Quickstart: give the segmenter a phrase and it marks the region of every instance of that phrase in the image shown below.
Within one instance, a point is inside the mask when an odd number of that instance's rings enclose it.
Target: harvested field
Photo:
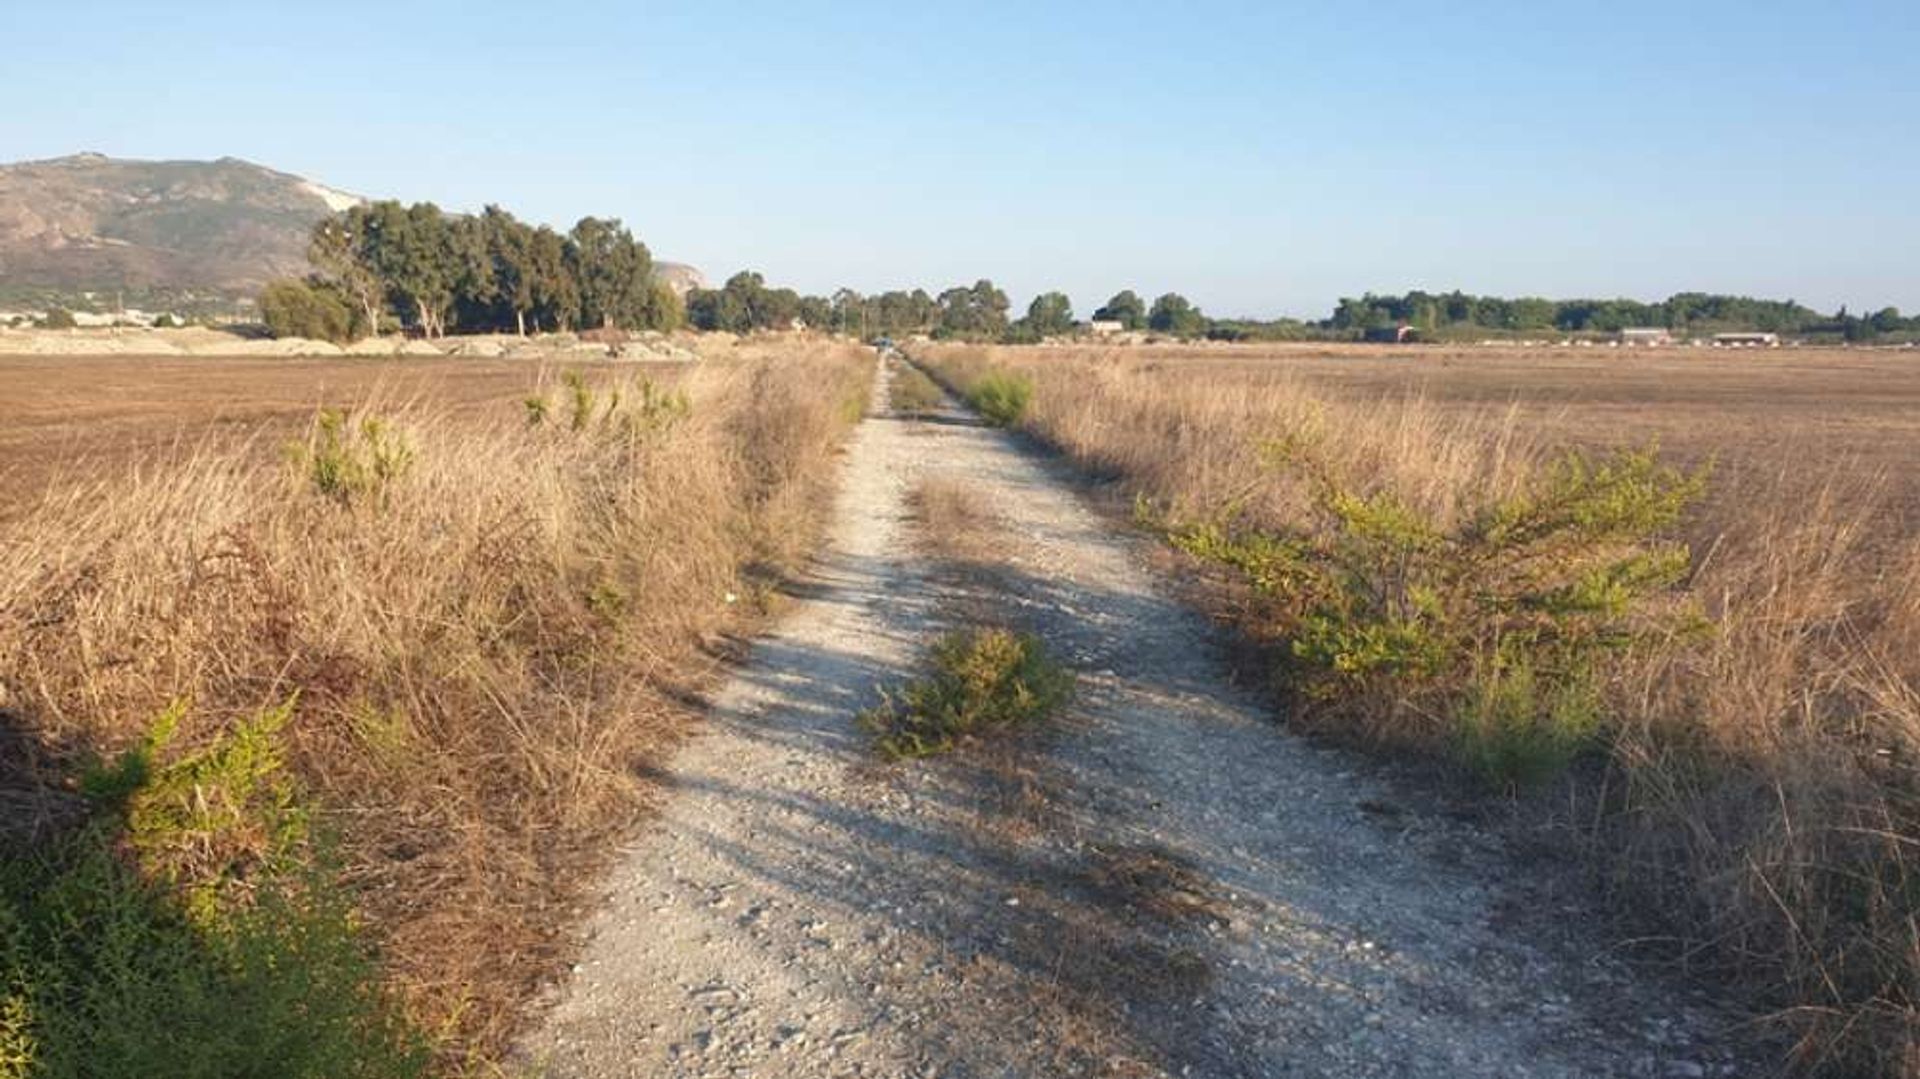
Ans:
[[[113,474],[164,451],[209,442],[222,447],[250,440],[256,451],[274,453],[320,409],[378,402],[388,406],[419,402],[461,413],[520,408],[521,398],[574,369],[602,381],[645,375],[660,380],[678,378],[685,364],[638,364],[587,357],[564,361],[438,357],[360,358],[0,355],[0,400],[6,403],[0,430],[0,520],[4,520],[49,489]]]
[[[1920,397],[1920,351],[1906,349],[1652,350],[1297,345],[1144,348],[1132,350],[1059,350],[1075,358],[1131,367],[1154,379],[1240,386],[1269,381],[1302,381],[1324,396],[1357,403],[1417,399],[1444,416],[1498,419],[1510,409],[1518,425],[1550,442],[1598,447],[1641,445],[1655,438],[1675,461],[1691,464],[1713,459],[1738,472],[1818,465],[1886,477],[1909,514],[1920,509]]]

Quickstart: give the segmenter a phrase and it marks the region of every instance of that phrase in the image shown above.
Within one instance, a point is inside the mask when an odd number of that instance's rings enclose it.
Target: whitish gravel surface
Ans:
[[[828,549],[801,602],[714,700],[710,725],[670,763],[665,802],[613,871],[581,963],[524,1051],[536,1070],[554,1076],[1701,1076],[1745,1074],[1727,1048],[1730,1020],[1707,1004],[1618,964],[1576,927],[1592,913],[1576,905],[1540,911],[1521,867],[1468,826],[1397,808],[1392,786],[1350,758],[1286,735],[1229,687],[1208,625],[1158,592],[1134,545],[1083,507],[1067,483],[1006,437],[951,416],[921,424],[884,415],[884,391],[851,442]],[[877,687],[908,674],[929,636],[987,580],[1083,679],[1074,715],[1048,736],[927,764],[877,767],[852,722]],[[906,494],[930,474],[958,477],[995,510],[1006,562],[995,574],[938,574],[914,545]]]

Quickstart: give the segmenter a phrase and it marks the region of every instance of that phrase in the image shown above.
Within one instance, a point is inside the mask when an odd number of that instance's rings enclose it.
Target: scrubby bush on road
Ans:
[[[937,640],[931,651],[931,674],[886,693],[880,704],[860,714],[860,724],[873,735],[879,752],[890,757],[921,757],[944,752],[968,737],[1041,720],[1064,706],[1073,694],[1074,677],[1050,658],[1037,637],[1000,628],[977,628],[952,632]]]

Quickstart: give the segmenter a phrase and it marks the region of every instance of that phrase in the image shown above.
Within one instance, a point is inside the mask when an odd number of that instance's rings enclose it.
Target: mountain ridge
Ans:
[[[166,300],[240,300],[250,298],[271,279],[310,273],[306,250],[313,225],[327,215],[368,199],[315,180],[228,155],[212,161],[128,159],[87,151],[65,156],[0,164],[0,298],[65,297],[113,293]],[[705,284],[700,272],[685,264],[659,262],[660,275],[679,290]]]

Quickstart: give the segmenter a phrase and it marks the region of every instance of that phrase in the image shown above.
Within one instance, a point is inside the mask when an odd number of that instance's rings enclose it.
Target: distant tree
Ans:
[[[1064,293],[1053,291],[1040,294],[1030,303],[1025,320],[1038,337],[1061,335],[1072,331],[1074,319],[1070,301]]]
[[[835,332],[865,336],[867,325],[869,301],[855,290],[844,287],[835,291],[830,299],[831,309],[831,326]]]
[[[635,240],[618,219],[586,218],[580,220],[567,237],[569,262],[578,285],[583,321],[606,328],[643,326],[645,322],[652,274],[651,256],[646,247]]]
[[[754,324],[757,329],[788,330],[801,314],[801,297],[791,288],[763,289],[754,307]]]
[[[326,284],[289,279],[269,282],[259,298],[259,308],[268,332],[277,338],[295,337],[344,343],[352,339],[355,326],[354,311],[340,292]]]
[[[824,330],[832,329],[833,319],[833,306],[829,298],[811,295],[800,297],[798,315],[809,329]]]
[[[565,332],[579,324],[581,305],[579,284],[572,271],[567,255],[565,239],[552,229],[544,226],[535,231],[529,241],[528,258],[532,297],[531,313],[537,326],[542,323],[559,332]]]
[[[685,307],[679,294],[666,281],[655,278],[648,286],[648,298],[644,325],[648,328],[664,332],[672,332],[686,324],[687,316]]]
[[[1206,320],[1203,314],[1184,297],[1176,293],[1166,293],[1155,300],[1148,314],[1148,327],[1154,331],[1182,337],[1197,336],[1206,330]]]
[[[1128,330],[1138,330],[1146,324],[1146,308],[1140,297],[1131,290],[1124,290],[1112,296],[1106,304],[1095,311],[1092,317],[1100,321],[1118,321]]]
[[[433,203],[419,203],[409,207],[390,200],[369,206],[368,229],[374,233],[369,260],[394,304],[413,319],[415,325],[428,337],[444,334],[446,312],[454,298],[455,262],[447,219]]]
[[[490,228],[483,218],[458,216],[447,220],[446,249],[449,260],[449,302],[458,317],[463,311],[468,321],[461,324],[468,329],[497,330],[501,328],[499,314],[504,297],[501,291],[488,233]]]
[[[61,330],[76,329],[77,321],[74,315],[65,308],[54,306],[47,309],[41,323],[46,329]]]
[[[690,289],[684,298],[684,303],[688,325],[696,330],[709,332],[718,331],[720,318],[719,307],[721,293],[719,289]]]
[[[357,205],[316,223],[309,243],[308,258],[321,274],[333,282],[360,307],[363,323],[370,333],[378,333],[381,313],[389,290],[378,272],[374,249],[378,236],[372,225],[374,218],[368,206]]]
[[[495,204],[484,207],[480,221],[486,253],[491,266],[492,287],[489,291],[492,302],[511,313],[516,333],[525,337],[527,316],[534,310],[539,287],[539,270],[534,257],[534,231]]]
[[[993,340],[1003,336],[1007,328],[1007,313],[1010,303],[1006,295],[989,280],[981,279],[970,287],[956,287],[943,292],[937,302],[938,315],[934,335],[945,338],[969,340]]]

